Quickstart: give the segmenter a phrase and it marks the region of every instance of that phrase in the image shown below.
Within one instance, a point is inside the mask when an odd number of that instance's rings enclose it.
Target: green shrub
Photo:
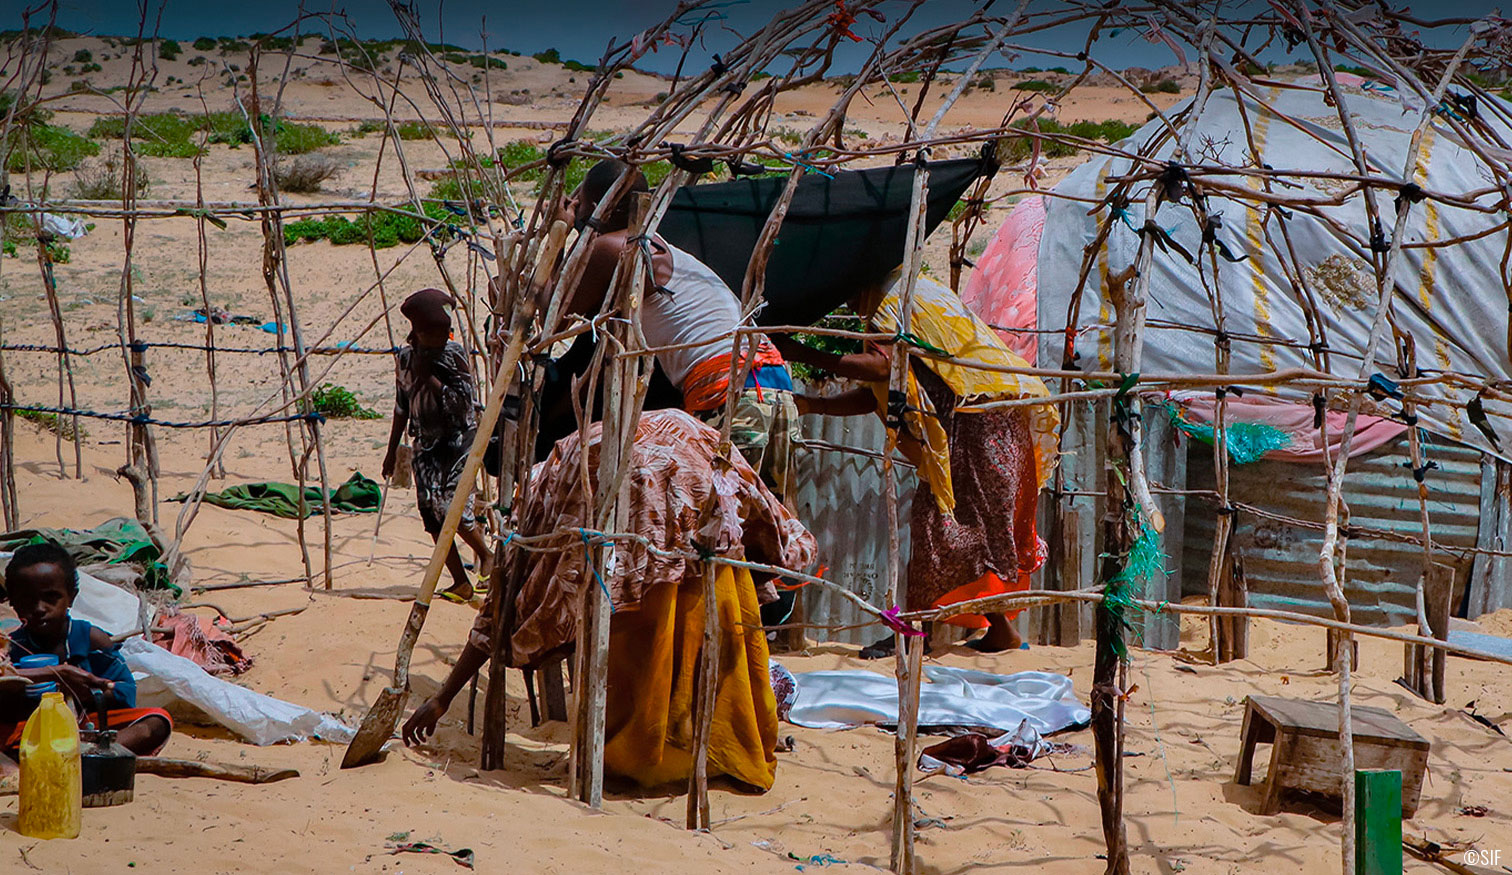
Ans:
[[[93,61],[92,52],[87,49],[79,49],[73,54],[72,61],[75,63],[89,63]]]
[[[1107,120],[1100,122],[1082,121],[1067,125],[1048,119],[1040,119],[1038,123],[1039,131],[1046,136],[1061,134],[1092,140],[1114,143],[1127,138],[1137,131],[1138,126],[1116,120]],[[1009,139],[1008,160],[1014,162],[1022,161],[1031,156],[1034,147],[1033,137],[1013,137]],[[1074,145],[1056,140],[1041,139],[1041,155],[1048,158],[1067,157],[1076,154],[1078,150]],[[1031,126],[1027,120],[1013,123],[1014,128],[1027,129]]]
[[[159,113],[139,116],[132,130],[137,153],[154,157],[191,158],[199,153],[199,133],[208,132],[208,142],[235,146],[252,142],[251,130],[237,109],[195,116],[177,112]],[[263,121],[264,135],[273,134],[278,153],[288,155],[304,154],[323,147],[340,143],[339,136],[317,125],[290,123],[265,117]],[[104,117],[96,120],[88,132],[93,139],[119,139],[125,135],[125,122],[123,117]]]
[[[177,158],[191,158],[197,156],[199,149],[194,134],[205,127],[205,120],[178,113],[158,113],[139,116],[132,127],[133,145],[138,154],[154,157]],[[125,136],[125,119],[121,117],[99,117],[87,132],[92,139],[117,140]]]
[[[406,121],[397,125],[396,130],[400,139],[408,141],[415,140],[428,140],[435,138],[435,131],[431,126],[423,122],[415,121]]]
[[[277,151],[284,155],[301,155],[327,146],[340,144],[340,137],[336,133],[328,131],[318,125],[275,122],[276,142]]]
[[[1013,88],[1017,90],[1036,92],[1054,92],[1060,90],[1060,86],[1041,79],[1029,79],[1014,84]]]
[[[178,42],[173,40],[164,40],[159,43],[159,57],[164,60],[171,61],[176,60],[182,52],[182,48]]]
[[[76,427],[72,417],[60,418],[58,414],[48,412],[32,410],[17,410],[16,415],[39,426],[45,430],[61,436],[65,440],[76,442],[80,437],[87,438],[88,433],[81,423]]]
[[[383,415],[372,409],[363,406],[353,392],[337,384],[325,383],[311,394],[311,408],[329,418],[346,418],[367,420],[378,419]]]
[[[81,73],[85,74],[102,71],[102,67],[97,63],[86,63],[81,66],[80,71]]]
[[[578,61],[572,60],[567,60],[562,62],[562,66],[568,71],[592,73],[597,71],[596,65],[588,65]]]
[[[1356,75],[1367,78],[1374,78],[1374,73],[1362,67],[1342,64],[1334,66],[1335,71]]]
[[[910,84],[920,82],[923,74],[919,71],[906,71],[888,76],[889,82]]]
[[[855,354],[863,350],[863,342],[855,339],[822,335],[795,334],[791,336],[796,340],[812,348],[839,355]],[[821,327],[861,332],[867,330],[861,319],[851,313],[847,306],[819,322]],[[816,383],[833,376],[820,368],[792,361],[789,366],[793,376],[805,382]]]
[[[289,36],[273,36],[263,33],[250,34],[248,39],[253,42],[258,43],[263,49],[273,51],[289,51],[295,48],[295,43],[293,38]]]
[[[217,44],[216,40],[209,37],[202,36],[193,41],[192,46],[195,50],[203,52],[212,50],[216,48]]]
[[[533,54],[532,58],[541,63],[561,64],[561,57],[559,51],[555,48],[549,48],[549,49]]]
[[[386,131],[387,128],[386,123],[371,119],[365,119],[359,122],[357,126],[348,132],[352,136],[364,136],[368,134]]]
[[[29,165],[33,171],[63,172],[75,169],[87,158],[99,154],[99,144],[64,127],[51,125],[44,121],[51,113],[32,111],[27,121],[14,127],[0,147],[6,169],[11,173],[24,173]]]
[[[299,242],[313,242],[324,239],[335,245],[367,244],[370,232],[375,248],[388,248],[403,243],[414,243],[423,238],[427,224],[411,214],[384,211],[370,214],[361,214],[354,220],[341,216],[328,216],[323,219],[304,219],[287,223],[283,226],[286,246]],[[451,215],[437,204],[425,204],[424,213],[430,219],[447,220]]]
[[[1182,91],[1180,85],[1174,79],[1166,78],[1157,83],[1149,84],[1140,87],[1140,92],[1148,94],[1160,93],[1165,94],[1178,94]]]

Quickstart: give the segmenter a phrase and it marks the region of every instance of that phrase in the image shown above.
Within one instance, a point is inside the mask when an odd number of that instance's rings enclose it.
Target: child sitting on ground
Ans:
[[[396,466],[398,445],[407,427],[413,442],[412,466],[420,515],[427,534],[437,539],[459,481],[476,433],[477,415],[473,376],[468,358],[460,345],[450,340],[452,299],[439,289],[424,289],[409,296],[401,306],[401,312],[412,324],[407,346],[399,350],[394,418],[382,473],[387,480]],[[491,560],[482,531],[474,516],[472,484],[466,484],[469,495],[457,532],[476,554],[481,578],[488,578]],[[440,595],[454,601],[467,601],[473,597],[473,588],[454,543],[450,547],[446,563],[455,583]]]
[[[56,682],[59,691],[74,701],[82,728],[96,721],[95,689],[104,693],[107,728],[119,730],[118,741],[134,753],[150,756],[162,748],[172,731],[171,717],[160,708],[136,708],[136,688],[132,673],[109,636],[86,621],[72,618],[69,611],[80,590],[75,561],[65,549],[48,542],[18,548],[4,572],[5,594],[23,625],[11,634],[9,658],[14,662],[33,655],[55,655],[59,665],[16,669],[32,683]],[[0,690],[0,747],[12,752],[18,748],[25,722],[36,703],[26,698],[23,689],[8,685]]]

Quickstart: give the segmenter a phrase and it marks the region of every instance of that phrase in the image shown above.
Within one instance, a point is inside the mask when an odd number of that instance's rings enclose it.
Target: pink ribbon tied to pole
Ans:
[[[926,633],[899,619],[900,609],[899,605],[893,605],[881,613],[881,620],[887,627],[900,634],[911,637],[924,637]]]

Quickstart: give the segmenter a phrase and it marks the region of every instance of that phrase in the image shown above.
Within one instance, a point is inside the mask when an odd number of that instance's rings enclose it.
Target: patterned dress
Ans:
[[[907,610],[927,610],[952,591],[994,573],[1007,585],[1003,591],[1018,589],[1021,574],[1035,570],[1041,558],[1035,526],[1038,484],[1027,408],[1013,408],[977,413],[954,413],[955,397],[942,379],[915,361],[913,369],[923,391],[932,401],[948,437],[951,473],[956,501],[954,519],[942,513],[927,483],[921,481],[911,507],[911,554],[907,571]]]
[[[408,416],[408,430],[413,446],[412,465],[416,487],[418,508],[426,531],[433,535],[439,533],[460,478],[476,432],[477,408],[470,362],[459,344],[449,341],[442,350],[427,350],[405,345],[399,352],[396,385],[395,416]],[[430,383],[429,375],[421,381],[416,368],[428,359],[431,372],[441,384],[439,389]],[[462,522],[464,527],[475,523],[473,500],[469,494]]]

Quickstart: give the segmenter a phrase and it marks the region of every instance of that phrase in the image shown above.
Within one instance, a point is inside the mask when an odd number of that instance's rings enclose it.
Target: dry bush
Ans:
[[[89,200],[121,200],[123,188],[123,163],[119,153],[113,153],[98,161],[91,160],[83,163],[75,170],[71,194],[75,198]],[[144,166],[138,162],[135,173],[136,197],[146,196],[150,188],[151,181]]]
[[[337,175],[343,167],[331,156],[320,153],[310,153],[299,156],[291,161],[284,161],[275,165],[273,173],[275,181],[280,191],[295,193],[312,193],[320,191],[323,183]]]

